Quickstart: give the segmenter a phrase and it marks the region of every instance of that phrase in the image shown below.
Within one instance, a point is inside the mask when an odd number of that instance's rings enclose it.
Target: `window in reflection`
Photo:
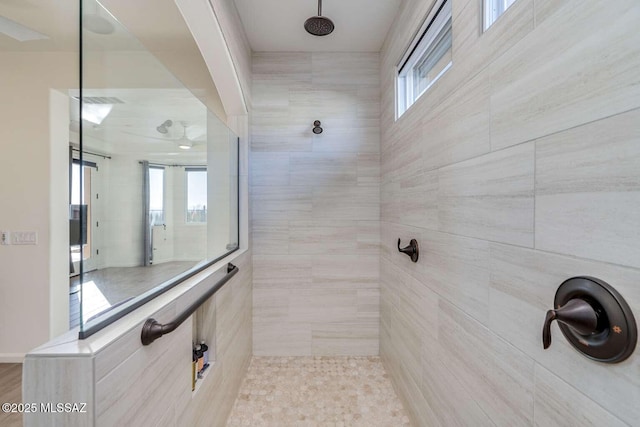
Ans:
[[[150,216],[150,225],[155,226],[164,225],[165,221],[164,202],[164,194],[165,190],[164,183],[164,177],[165,171],[163,167],[158,167],[154,166],[149,168],[149,202],[150,208],[149,212]]]
[[[186,223],[206,223],[207,219],[207,173],[205,168],[187,168],[185,171],[187,178],[187,207]]]

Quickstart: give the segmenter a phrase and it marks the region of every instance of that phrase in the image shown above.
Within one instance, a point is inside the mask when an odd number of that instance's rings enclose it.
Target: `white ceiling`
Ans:
[[[84,56],[84,97],[115,97],[123,100],[123,104],[115,104],[101,124],[83,121],[84,149],[105,154],[118,154],[158,161],[203,163],[206,159],[207,128],[214,123],[203,102],[216,114],[219,97],[196,45],[173,0],[136,0],[135,5],[129,0],[99,0],[101,4],[109,5],[122,21],[118,20],[91,0],[83,0],[84,14],[97,14],[113,24],[115,31],[107,36],[83,30]],[[78,51],[78,0],[0,0],[0,15],[28,28],[46,34],[49,39],[20,42],[0,32],[0,52]],[[77,102],[71,102],[70,140],[77,143],[80,111]],[[189,150],[182,150],[177,146],[184,133],[194,146]],[[174,121],[167,134],[160,133],[155,129],[167,119]],[[78,89],[71,89],[68,94],[77,98]],[[147,14],[150,6],[154,6],[154,14]],[[187,126],[185,133],[182,122]]]
[[[186,89],[96,89],[84,91],[83,97],[101,97],[105,96],[118,98],[125,103],[113,105],[113,109],[99,125],[83,121],[84,150],[107,154],[116,154],[133,156],[156,161],[200,160],[206,162],[206,143],[208,115],[206,107]],[[77,132],[79,117],[78,103],[74,101],[71,105],[71,122],[70,131]],[[183,123],[186,127],[186,136],[193,144],[192,150],[180,150],[177,141],[182,138],[184,130]],[[173,124],[167,134],[161,134],[155,129],[167,119],[172,120]]]
[[[323,0],[322,15],[331,19],[336,27],[332,34],[322,37],[312,36],[305,31],[303,25],[306,19],[317,14],[317,0],[234,0],[253,50],[258,52],[265,51],[341,51],[346,52],[365,51],[376,52],[380,50],[401,1],[402,0]]]

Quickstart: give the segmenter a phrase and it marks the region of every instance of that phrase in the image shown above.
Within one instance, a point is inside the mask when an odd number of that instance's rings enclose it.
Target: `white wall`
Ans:
[[[69,256],[68,252],[69,234],[69,194],[68,190],[69,178],[69,109],[70,99],[67,94],[50,89],[50,118],[49,122],[51,139],[50,141],[49,218],[50,235],[49,256],[50,313],[49,336],[54,337],[67,331],[69,322],[69,284],[67,279],[69,272]]]
[[[174,193],[173,218],[172,227],[173,231],[174,257],[177,260],[191,260],[195,261],[207,258],[207,224],[186,223],[186,218],[186,184],[186,174],[184,168],[171,168],[170,172],[173,176],[174,183],[173,188]]]
[[[411,0],[404,2],[383,48],[381,71],[382,186],[381,327],[380,342],[383,361],[414,422],[418,426],[484,425],[597,426],[638,425],[640,350],[622,364],[610,365],[591,361],[570,346],[554,325],[552,347],[542,350],[541,331],[546,310],[551,309],[556,289],[565,279],[580,275],[595,276],[611,284],[627,299],[638,319],[640,305],[640,34],[636,29],[640,16],[640,3],[634,0],[610,2],[595,1],[517,0],[485,33],[481,32],[481,2],[477,0],[453,0],[453,65],[398,121],[394,121],[394,68],[433,1]],[[396,250],[396,239],[418,239],[421,255],[417,265]]]
[[[77,53],[71,52],[1,52],[0,57],[0,92],[4,98],[0,108],[3,124],[0,128],[0,150],[3,161],[0,170],[0,229],[16,231],[29,230],[38,232],[38,244],[34,246],[0,246],[0,361],[17,361],[27,351],[65,330],[68,298],[64,289],[69,286],[66,274],[68,267],[68,235],[65,231],[66,218],[54,232],[51,221],[55,219],[62,220],[62,209],[67,212],[67,185],[53,193],[53,185],[66,181],[68,148],[61,141],[62,130],[67,124],[68,110],[58,111],[64,103],[59,94],[52,94],[51,89],[57,89],[62,93],[77,86]],[[66,302],[59,294],[54,298],[51,291],[64,292]],[[66,242],[60,245],[60,237]]]

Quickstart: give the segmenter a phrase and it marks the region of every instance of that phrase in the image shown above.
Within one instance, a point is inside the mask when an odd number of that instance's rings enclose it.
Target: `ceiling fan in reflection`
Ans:
[[[173,120],[166,120],[162,124],[156,127],[156,131],[161,134],[166,135],[166,137],[155,137],[147,135],[142,135],[131,132],[123,131],[125,133],[136,136],[153,139],[164,141],[174,141],[180,149],[188,150],[197,145],[204,142],[203,134],[199,135],[198,138],[189,138],[187,135],[187,131],[189,127],[187,121],[182,121],[178,122],[183,126],[182,134],[179,138],[171,137],[171,133],[170,129],[173,125]]]

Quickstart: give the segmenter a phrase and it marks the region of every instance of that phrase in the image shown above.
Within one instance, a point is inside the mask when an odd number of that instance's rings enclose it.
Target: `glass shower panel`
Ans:
[[[175,285],[185,273],[204,266],[238,248],[237,195],[237,138],[215,114],[195,95],[199,89],[185,86],[173,73],[177,63],[161,46],[168,45],[178,49],[183,40],[156,31],[152,15],[141,17],[135,6],[125,7],[115,1],[82,0],[82,34],[81,89],[77,97],[80,102],[70,111],[80,123],[79,163],[90,162],[96,166],[91,178],[93,187],[91,220],[84,218],[83,232],[92,235],[91,264],[80,262],[81,298],[80,336],[85,337]],[[199,171],[199,187],[195,188],[190,175],[194,171]],[[177,12],[174,19],[183,20]]]

